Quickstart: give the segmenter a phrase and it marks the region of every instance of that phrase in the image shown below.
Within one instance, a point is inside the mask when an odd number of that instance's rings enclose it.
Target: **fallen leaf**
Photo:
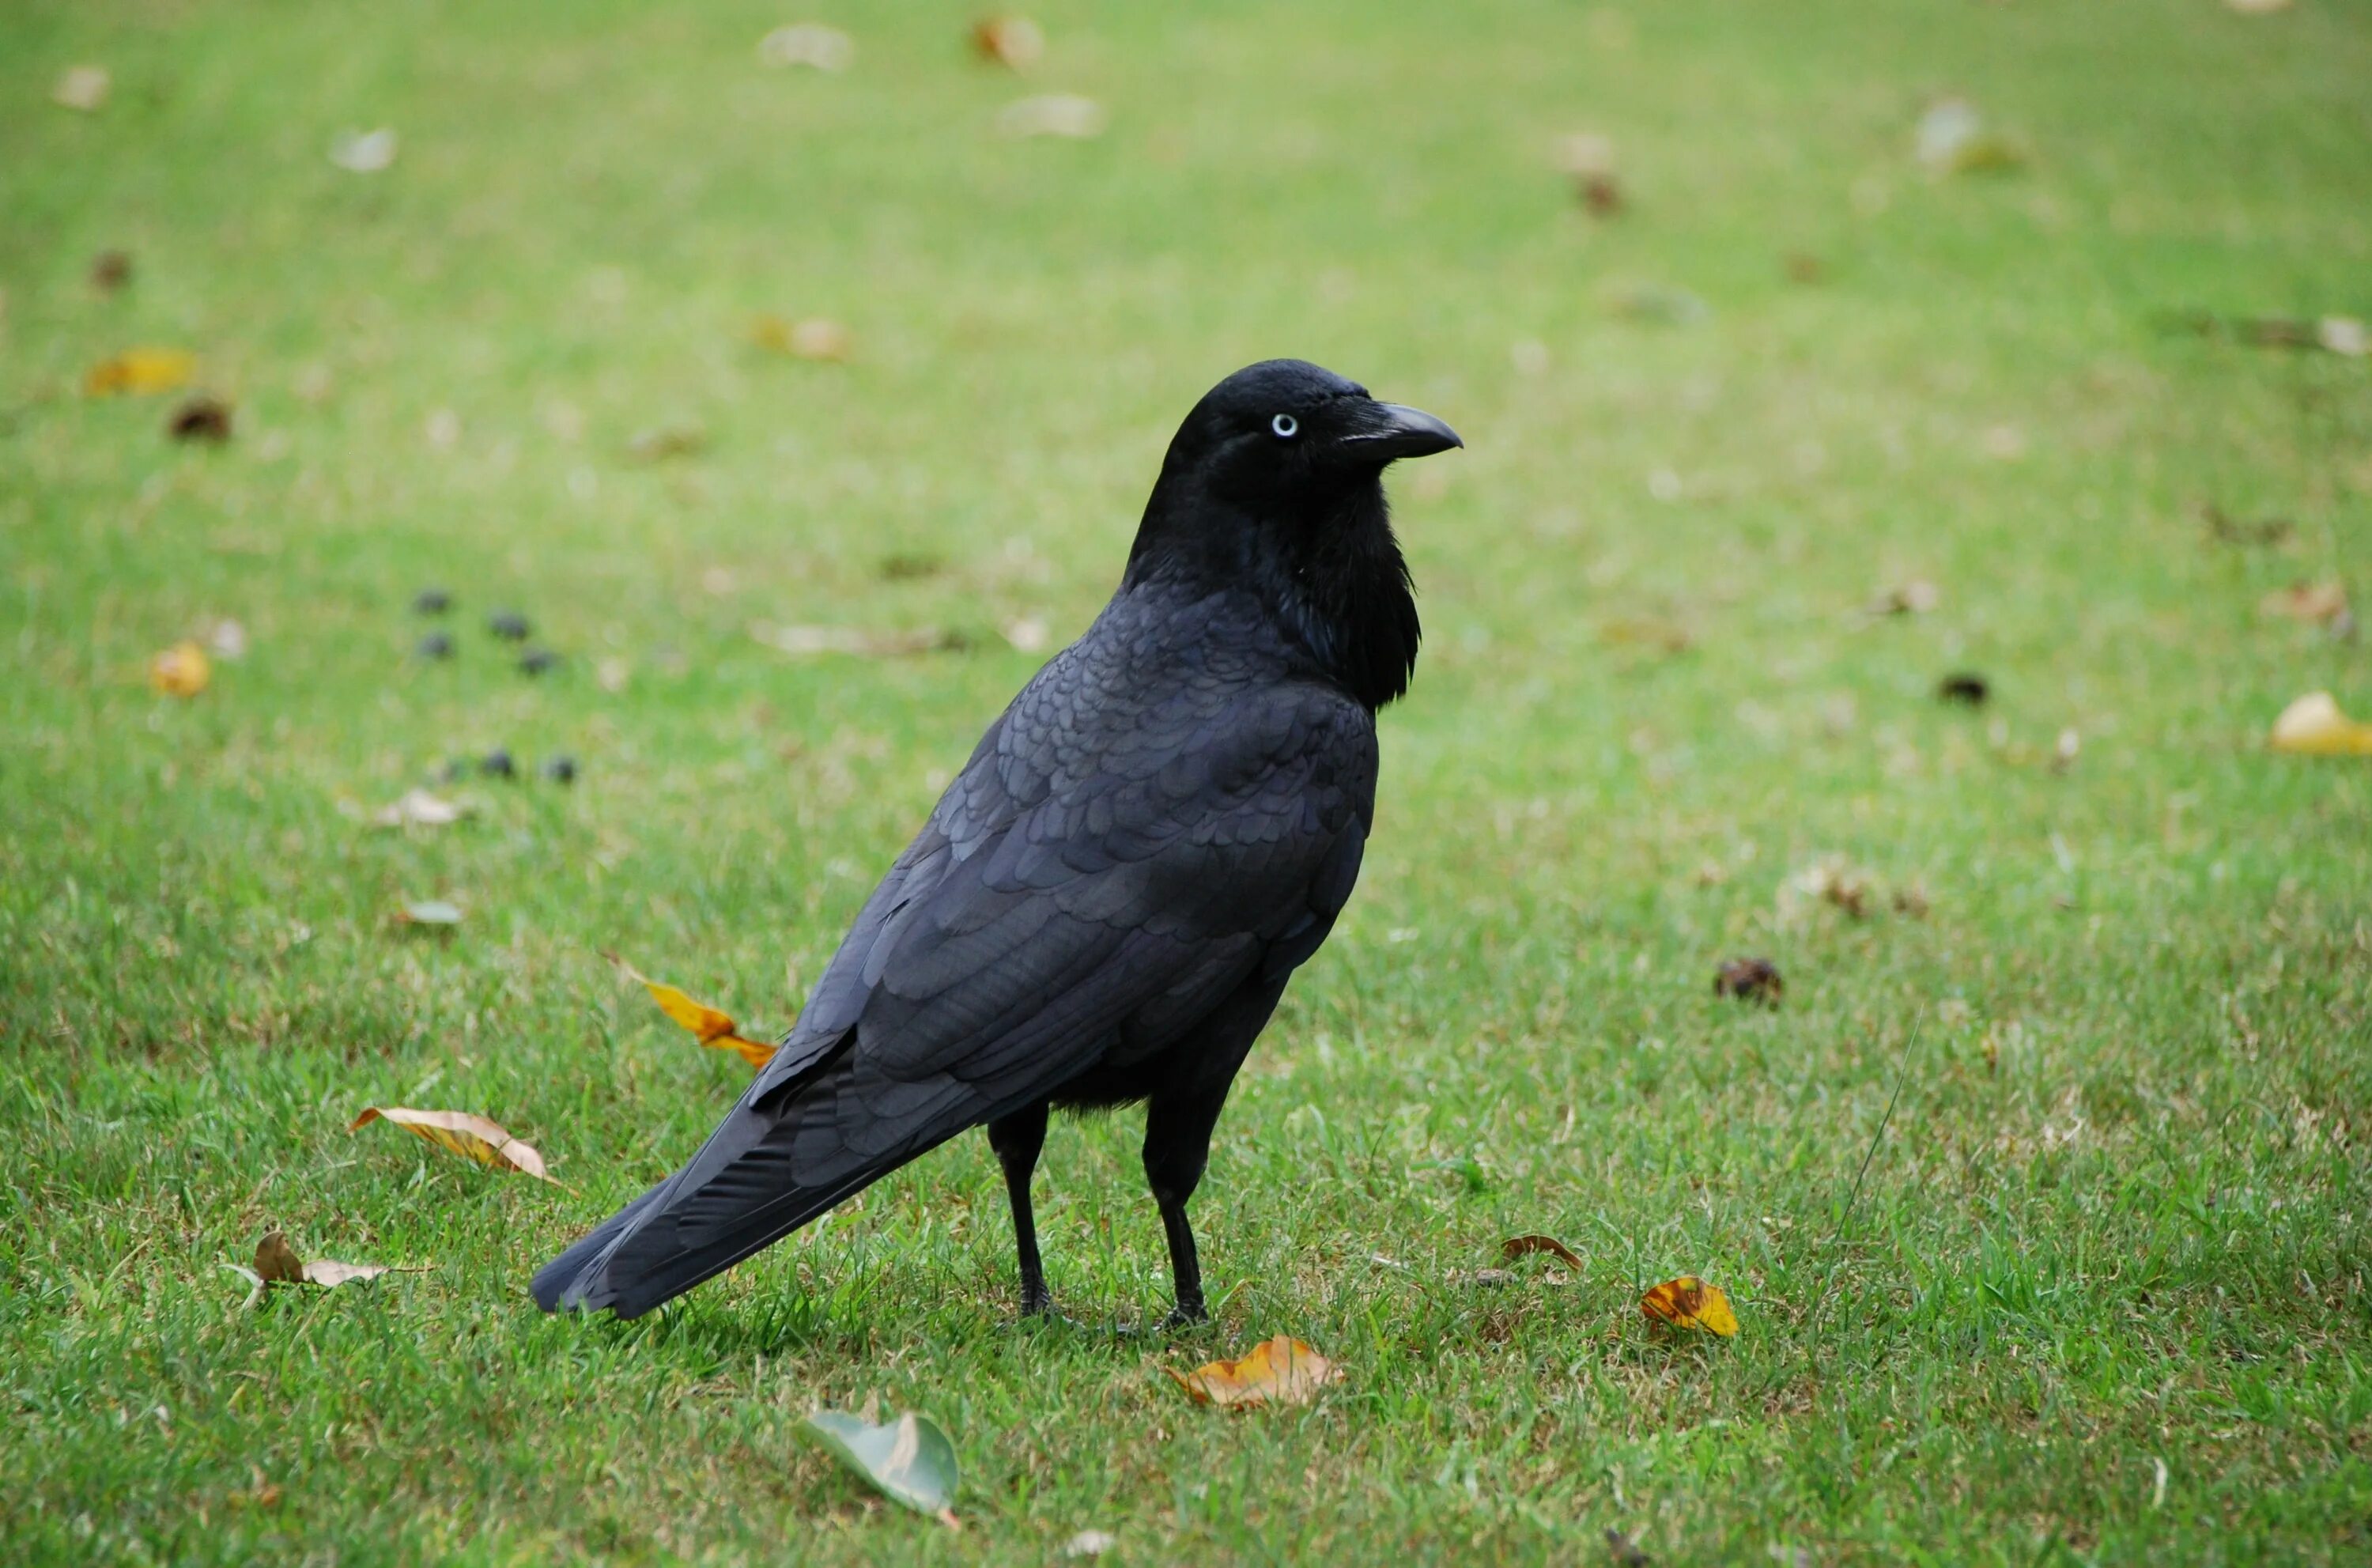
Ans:
[[[982,58],[1020,72],[1034,64],[1045,52],[1044,33],[1036,22],[1026,17],[1006,15],[985,17],[975,24],[971,37],[975,51]]]
[[[545,1181],[552,1181],[538,1150],[512,1137],[502,1126],[483,1117],[459,1111],[370,1107],[358,1115],[349,1127],[350,1132],[381,1118],[483,1166],[520,1172]]]
[[[1099,135],[1107,125],[1107,113],[1099,102],[1082,96],[1056,94],[1027,98],[1009,104],[996,115],[995,128],[1000,134],[1017,138],[1049,136],[1086,140]]]
[[[375,813],[372,819],[376,826],[390,828],[448,825],[468,815],[469,807],[436,796],[424,788],[413,787],[392,803]]]
[[[1789,891],[1834,905],[1857,920],[1866,915],[1872,889],[1871,879],[1837,856],[1827,856],[1800,872],[1790,884]]]
[[[819,23],[800,23],[775,29],[763,36],[757,48],[762,64],[774,68],[805,67],[830,73],[843,72],[853,64],[855,52],[855,40],[843,30]]]
[[[405,924],[434,927],[451,927],[459,924],[463,917],[462,911],[452,903],[441,900],[413,900],[401,904],[397,912],[398,921]]]
[[[1924,579],[1912,579],[1879,595],[1869,606],[1871,613],[1878,615],[1924,614],[1933,611],[1940,603],[1940,591],[1934,583]]]
[[[965,645],[960,635],[928,628],[904,633],[871,632],[856,628],[805,625],[772,625],[758,623],[750,627],[753,639],[785,653],[801,656],[828,653],[883,657],[961,649]]]
[[[827,1454],[892,1500],[953,1526],[958,1523],[948,1508],[960,1482],[957,1454],[947,1434],[932,1419],[912,1411],[902,1412],[893,1423],[877,1425],[854,1413],[819,1409],[803,1419],[794,1430],[801,1439]]]
[[[129,253],[122,250],[110,249],[97,253],[90,265],[88,275],[91,285],[101,293],[116,293],[130,283],[134,270],[133,259]]]
[[[628,454],[638,461],[654,462],[674,458],[696,455],[706,449],[708,439],[705,430],[698,424],[686,423],[662,425],[639,431],[628,442]]]
[[[826,318],[809,318],[791,320],[770,313],[755,318],[749,336],[761,348],[808,361],[844,362],[852,356],[854,343],[853,332],[842,323]]]
[[[2269,739],[2273,750],[2301,755],[2372,755],[2372,725],[2347,718],[2329,691],[2315,691],[2295,700],[2276,718]]]
[[[213,654],[226,660],[236,661],[245,657],[249,645],[248,634],[240,621],[226,617],[215,620],[203,628],[206,645]]]
[[[1675,621],[1651,616],[1615,617],[1600,624],[1599,631],[1599,638],[1609,645],[1646,647],[1669,654],[1687,652],[1693,640],[1687,628]]]
[[[150,684],[160,693],[186,699],[194,697],[207,688],[211,678],[211,663],[203,647],[195,640],[185,640],[154,656],[149,667]]]
[[[2316,623],[2335,621],[2349,613],[2349,602],[2343,586],[2336,580],[2319,583],[2297,582],[2267,595],[2260,603],[2261,613]]]
[[[210,396],[201,395],[188,400],[177,408],[168,421],[167,431],[172,438],[184,441],[203,441],[219,444],[229,441],[232,434],[232,417],[230,405]]]
[[[1528,1234],[1506,1239],[1501,1246],[1503,1260],[1512,1261],[1525,1256],[1541,1253],[1550,1254],[1576,1272],[1584,1268],[1582,1258],[1555,1237],[1543,1234]]]
[[[1738,1325],[1724,1292],[1694,1276],[1681,1276],[1655,1286],[1643,1295],[1640,1304],[1644,1315],[1676,1327],[1705,1330],[1722,1337],[1735,1336]]]
[[[273,1228],[259,1241],[254,1256],[254,1272],[266,1283],[299,1283],[303,1278],[303,1265],[283,1232]]]
[[[702,1045],[738,1051],[753,1068],[763,1066],[777,1048],[738,1036],[737,1021],[728,1014],[692,998],[676,986],[649,979],[620,956],[611,954],[611,960],[627,979],[643,986],[668,1016],[693,1034]]]
[[[1983,676],[1971,672],[1954,672],[1946,676],[1939,681],[1936,691],[1939,699],[1948,703],[1959,703],[1971,707],[1982,705],[1990,696],[1989,683]]]
[[[95,112],[106,102],[111,85],[111,77],[106,67],[94,64],[79,64],[68,68],[58,78],[52,88],[52,100],[62,106],[83,112]]]
[[[2021,143],[1987,126],[1978,110],[1964,99],[1948,99],[1936,103],[1922,117],[1917,127],[1916,151],[1919,161],[1934,173],[1946,174],[2013,168],[2026,162],[2027,154]]]
[[[333,165],[355,173],[377,173],[392,166],[399,150],[399,138],[392,128],[381,127],[367,132],[343,131],[334,137],[328,157]]]
[[[1162,1368],[1195,1402],[1227,1407],[1247,1407],[1264,1404],[1308,1404],[1326,1383],[1341,1377],[1340,1369],[1308,1344],[1289,1336],[1276,1335],[1236,1361],[1213,1361],[1186,1375],[1168,1367]]]
[[[390,1266],[350,1263],[326,1260],[301,1261],[283,1232],[273,1228],[259,1242],[255,1255],[253,1276],[267,1283],[310,1283],[331,1288],[357,1280],[367,1280],[390,1272]]]
[[[1100,1556],[1113,1550],[1118,1544],[1117,1538],[1110,1532],[1092,1528],[1079,1531],[1066,1541],[1064,1548],[1064,1555],[1069,1558],[1088,1558]]]
[[[1784,981],[1776,967],[1767,958],[1750,957],[1731,959],[1723,963],[1717,971],[1714,988],[1716,994],[1775,1005],[1784,996]]]
[[[92,397],[120,394],[146,395],[175,389],[187,382],[196,368],[195,356],[184,350],[146,347],[129,349],[95,366],[85,375],[85,394]]]

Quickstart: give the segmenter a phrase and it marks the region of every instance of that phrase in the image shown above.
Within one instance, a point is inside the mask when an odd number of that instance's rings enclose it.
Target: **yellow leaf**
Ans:
[[[1341,1369],[1305,1342],[1283,1334],[1259,1344],[1239,1360],[1211,1362],[1186,1375],[1166,1366],[1163,1370],[1196,1402],[1227,1407],[1244,1407],[1272,1403],[1307,1404],[1326,1383],[1340,1378]]]
[[[983,58],[1017,71],[1027,69],[1042,56],[1045,46],[1044,33],[1036,22],[1026,17],[1007,15],[985,17],[975,24],[971,36],[975,52]]]
[[[698,1001],[676,986],[649,979],[622,958],[612,955],[612,960],[628,979],[642,985],[669,1017],[692,1033],[703,1045],[738,1051],[751,1067],[762,1067],[774,1052],[775,1046],[740,1037],[736,1020],[722,1010]]]
[[[1648,1317],[1677,1327],[1701,1329],[1724,1337],[1735,1336],[1738,1324],[1724,1292],[1694,1276],[1681,1276],[1654,1286],[1641,1297],[1641,1310]]]
[[[546,1181],[552,1181],[537,1149],[512,1137],[503,1127],[488,1119],[466,1112],[369,1107],[350,1124],[350,1132],[374,1121],[383,1119],[477,1163],[492,1167],[517,1171]]]
[[[186,640],[153,657],[149,669],[150,683],[161,693],[184,698],[192,698],[203,691],[210,682],[211,664],[203,646],[195,641]]]
[[[817,361],[846,361],[853,352],[854,336],[848,328],[837,321],[822,318],[811,318],[792,321],[773,314],[758,316],[750,329],[750,340],[760,347],[797,358]]]
[[[2279,751],[2305,755],[2372,755],[2372,725],[2347,718],[2329,691],[2316,691],[2295,700],[2275,720],[2270,738],[2271,749]]]
[[[85,392],[91,397],[120,393],[150,394],[175,389],[189,381],[197,366],[193,355],[182,350],[146,347],[128,350],[96,366],[86,375]]]

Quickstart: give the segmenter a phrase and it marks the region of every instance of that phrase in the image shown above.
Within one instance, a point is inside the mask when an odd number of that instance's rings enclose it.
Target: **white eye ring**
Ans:
[[[1295,437],[1298,431],[1298,423],[1295,416],[1288,413],[1278,413],[1271,420],[1271,430],[1277,438],[1289,440]]]

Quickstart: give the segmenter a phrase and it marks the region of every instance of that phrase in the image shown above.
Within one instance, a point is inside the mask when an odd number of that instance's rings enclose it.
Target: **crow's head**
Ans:
[[[1274,514],[1325,509],[1345,494],[1372,489],[1384,467],[1397,459],[1420,457],[1463,446],[1459,436],[1441,420],[1417,410],[1374,400],[1362,386],[1304,360],[1279,359],[1258,363],[1228,376],[1201,400],[1180,426],[1165,459],[1163,482],[1180,481],[1210,499]]]
[[[1413,668],[1419,628],[1405,566],[1389,525],[1380,474],[1390,462],[1463,446],[1456,433],[1432,414],[1373,399],[1363,387],[1306,361],[1281,359],[1257,363],[1225,378],[1196,404],[1172,439],[1136,540],[1124,585],[1164,580],[1206,590],[1242,589],[1270,604],[1280,624],[1360,699],[1373,707],[1401,694]]]

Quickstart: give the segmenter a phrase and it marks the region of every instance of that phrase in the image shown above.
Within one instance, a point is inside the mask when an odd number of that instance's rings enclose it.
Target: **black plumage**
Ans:
[[[1389,462],[1459,445],[1449,427],[1306,363],[1271,360],[1228,377],[1199,402],[1171,442],[1116,595],[1086,634],[1045,666],[1000,716],[862,911],[775,1055],[693,1158],[537,1273],[532,1290],[545,1309],[608,1307],[631,1318],[692,1288],[965,1129],[984,1125],[1006,1175],[1017,1231],[1025,1314],[1048,1308],[1029,1191],[1050,1110],[1146,1102],[1144,1163],[1171,1249],[1179,1320],[1203,1315],[1199,1270],[1187,1213],[1228,1086],[1295,969],[1320,947],[1352,889],[1371,823],[1378,757],[1373,712],[1406,690],[1420,635],[1408,575],[1389,526],[1379,475]]]

